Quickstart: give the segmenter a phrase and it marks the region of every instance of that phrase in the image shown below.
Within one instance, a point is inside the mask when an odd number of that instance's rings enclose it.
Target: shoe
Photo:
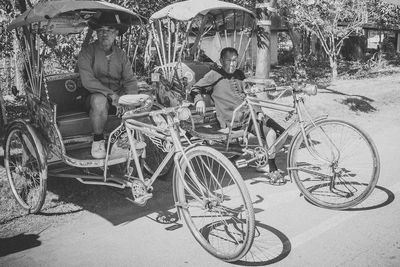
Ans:
[[[285,181],[283,174],[282,176],[282,171],[278,170],[275,171],[271,172],[270,171],[267,175],[267,179],[268,178],[270,183],[276,185],[281,185],[286,183],[286,179]]]
[[[256,172],[263,173],[269,173],[269,167],[267,164],[266,166],[260,167],[256,167]]]
[[[91,154],[93,158],[97,159],[101,159],[106,157],[105,140],[100,140],[102,141],[93,141],[91,150]]]

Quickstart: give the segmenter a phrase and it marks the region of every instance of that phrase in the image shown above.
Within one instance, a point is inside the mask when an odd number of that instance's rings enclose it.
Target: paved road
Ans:
[[[300,195],[294,183],[281,186],[272,186],[265,183],[252,172],[246,182],[251,193],[256,213],[258,235],[250,252],[238,265],[264,265],[274,263],[278,266],[400,266],[400,203],[394,196],[400,193],[399,173],[400,169],[397,158],[392,156],[400,149],[399,144],[386,143],[387,134],[374,137],[381,151],[387,151],[382,155],[382,170],[379,185],[371,196],[360,206],[348,211],[335,211],[318,208],[308,203]],[[164,200],[155,198],[156,205],[145,208],[133,208],[129,210],[115,210],[114,214],[103,215],[89,214],[55,229],[43,230],[25,250],[0,258],[0,265],[5,266],[186,266],[222,266],[229,265],[212,257],[202,250],[189,233],[188,229],[179,223],[161,224],[155,219],[161,214],[173,215],[175,209],[167,210],[161,202]],[[124,218],[123,214],[135,212],[135,219]],[[392,132],[392,141],[399,137],[399,132]],[[32,242],[32,237],[25,237]]]
[[[256,266],[273,264],[277,266],[400,266],[400,202],[397,197],[400,192],[400,165],[398,160],[400,148],[400,124],[387,125],[378,123],[368,126],[368,121],[359,121],[370,133],[380,151],[381,161],[381,175],[377,187],[369,198],[359,206],[347,211],[327,210],[313,206],[302,198],[294,184],[289,183],[283,186],[271,186],[253,172],[246,173],[246,183],[250,191],[256,212],[257,226],[257,236],[250,252],[238,265]],[[206,253],[196,242],[184,225],[174,221],[175,213],[169,188],[156,186],[155,190],[160,193],[143,209],[126,204],[101,214],[85,212],[66,223],[53,227],[49,226],[35,233],[30,233],[19,237],[26,246],[0,258],[0,266],[186,266],[227,266],[232,264],[222,262]],[[159,221],[160,215],[170,220]]]

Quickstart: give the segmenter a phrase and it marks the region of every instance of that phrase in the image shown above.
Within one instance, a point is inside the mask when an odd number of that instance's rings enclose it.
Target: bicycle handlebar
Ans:
[[[312,95],[316,95],[317,93],[317,88],[315,85],[307,84],[300,84],[302,85],[297,84],[289,86],[283,86],[277,87],[273,80],[264,78],[250,77],[248,77],[243,81],[246,85],[244,90],[246,94],[254,94],[278,90],[289,90],[295,93],[303,93],[311,96]]]
[[[310,84],[306,84],[303,86],[280,86],[275,89],[280,90],[289,90],[295,93],[303,93],[307,95],[312,96],[317,94],[317,86],[315,85]]]
[[[162,108],[159,110],[149,111],[137,113],[130,113],[129,111],[125,113],[122,117],[122,119],[131,119],[138,118],[146,116],[152,116],[150,117],[156,116],[161,114],[165,114],[164,115],[173,113],[177,116],[179,120],[187,120],[191,113],[190,111],[184,103],[183,105],[179,106],[172,107]]]

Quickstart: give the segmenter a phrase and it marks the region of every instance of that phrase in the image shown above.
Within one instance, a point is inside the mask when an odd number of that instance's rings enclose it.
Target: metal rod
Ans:
[[[164,74],[165,77],[166,75],[165,64],[163,62],[159,45],[159,37],[156,32],[153,21],[151,24],[151,26],[154,38],[154,42],[156,47],[158,57],[160,62],[161,68]]]
[[[168,18],[168,63],[171,63],[171,20],[172,19]]]
[[[166,54],[164,40],[162,28],[162,24],[161,20],[158,20],[159,28],[159,33],[160,37],[161,43],[162,50],[161,48],[163,58],[164,60],[164,64],[167,64]],[[167,77],[168,81],[171,81],[171,77],[169,67],[166,66],[167,72],[166,79]]]
[[[176,152],[175,148],[173,149],[171,149],[161,163],[154,173],[150,179],[146,184],[146,186],[151,186],[158,177],[161,172],[164,168],[165,166],[173,156]]]
[[[241,66],[244,58],[246,54],[246,52],[249,46],[252,39],[250,35],[249,38],[249,39],[247,43],[244,51],[245,51],[242,55],[239,65],[240,66]]]
[[[137,172],[138,172],[139,178],[142,182],[144,182],[144,178],[140,164],[139,157],[134,143],[134,139],[133,137],[134,131],[130,129],[129,129],[125,126],[127,133],[128,139],[130,144],[130,148],[129,153],[133,152],[132,153],[133,158]],[[132,155],[128,155],[129,158]],[[125,124],[126,126],[126,123]]]
[[[236,45],[236,39],[237,35],[236,28],[236,12],[234,9],[233,13],[234,11],[234,25],[233,32],[234,30],[233,42],[233,46],[235,49]]]
[[[111,145],[111,139],[115,132],[120,131],[123,126],[122,122],[117,128],[112,131],[108,137],[107,143],[106,156],[104,162],[104,169],[103,174],[104,182],[108,181],[107,180],[107,175],[108,163],[110,151]]]
[[[224,33],[225,35],[225,47],[228,47],[228,40],[227,33],[226,24],[227,26],[225,18],[225,14],[223,10],[221,10],[222,15],[223,19],[223,25],[225,25]]]
[[[184,48],[185,47],[188,40],[189,31],[191,27],[192,21],[191,21],[187,24],[186,35],[184,42],[183,41],[182,46],[179,54],[178,61],[181,62],[182,60],[182,56]]]
[[[176,58],[176,54],[178,49],[179,35],[180,26],[180,22],[178,21],[176,25],[175,34],[174,32],[175,36],[174,49],[173,56],[173,60],[171,61],[175,62]]]
[[[249,105],[252,106],[254,106],[253,105],[262,107],[276,110],[284,112],[288,112],[295,111],[295,108],[292,106],[278,103],[269,101],[267,100],[263,100],[253,97],[249,97],[249,95],[246,99]]]

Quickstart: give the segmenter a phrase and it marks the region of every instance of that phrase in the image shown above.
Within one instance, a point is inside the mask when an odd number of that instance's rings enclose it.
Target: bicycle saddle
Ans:
[[[144,105],[146,101],[151,99],[151,96],[146,94],[132,94],[128,95],[124,95],[119,98],[118,103],[119,105],[134,106],[139,106]]]

